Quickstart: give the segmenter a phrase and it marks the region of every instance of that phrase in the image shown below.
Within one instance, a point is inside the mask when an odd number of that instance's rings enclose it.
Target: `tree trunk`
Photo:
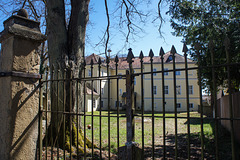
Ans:
[[[88,9],[89,4],[90,0],[71,0],[71,13],[68,28],[65,19],[65,5],[64,0],[46,0],[47,12],[47,24],[48,46],[49,64],[51,68],[51,79],[63,78],[63,72],[57,72],[56,68],[58,68],[58,66],[60,70],[66,70],[66,79],[75,78],[80,78],[82,75],[82,63],[84,59],[85,42],[85,38],[86,28],[89,16]],[[51,82],[51,112],[51,123],[49,129],[50,136],[54,136],[55,140],[50,141],[54,146],[57,138],[60,148],[64,145],[68,148],[67,149],[71,151],[69,144],[70,139],[69,138],[70,131],[73,129],[72,135],[72,140],[75,140],[77,135],[79,135],[78,144],[80,145],[75,147],[79,148],[83,147],[83,138],[82,131],[76,131],[76,119],[72,117],[66,115],[66,122],[64,122],[62,114],[57,115],[54,111],[74,111],[79,110],[83,107],[81,105],[83,88],[80,82],[78,88],[78,93],[76,93],[77,83],[69,81],[66,81],[65,84],[61,82]],[[67,123],[66,124],[66,143],[64,144],[63,140],[63,123]],[[92,146],[89,140],[86,140],[88,146]],[[73,141],[73,145],[77,145],[77,142]],[[54,71],[52,66],[56,69]],[[65,107],[63,103],[63,102],[65,102]],[[75,98],[78,97],[78,100]]]

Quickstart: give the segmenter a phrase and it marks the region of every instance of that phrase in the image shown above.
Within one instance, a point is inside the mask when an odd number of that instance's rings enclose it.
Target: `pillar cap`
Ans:
[[[16,15],[14,15],[10,17],[5,21],[4,22],[4,32],[3,30],[0,34],[0,42],[1,42],[5,39],[13,35],[13,36],[17,36],[17,37],[31,40],[39,42],[43,42],[47,39],[46,36],[41,33],[40,30],[39,26],[40,22],[35,21],[22,16]]]

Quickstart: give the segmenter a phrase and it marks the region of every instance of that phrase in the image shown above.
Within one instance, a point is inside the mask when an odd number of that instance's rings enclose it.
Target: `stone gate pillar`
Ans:
[[[38,117],[39,97],[37,88],[38,84],[40,59],[38,52],[38,48],[40,45],[46,38],[40,31],[39,26],[39,22],[34,21],[29,19],[25,10],[21,9],[18,15],[14,15],[12,16],[4,22],[4,31],[0,33],[1,50],[0,57],[0,131],[0,159],[7,160],[13,159],[24,160],[31,160],[35,159],[37,147],[38,133]]]

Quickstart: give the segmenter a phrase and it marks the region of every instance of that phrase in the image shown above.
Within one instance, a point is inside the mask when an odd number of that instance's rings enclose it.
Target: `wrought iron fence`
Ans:
[[[51,68],[51,72],[47,70],[40,82],[41,86],[40,90],[39,123],[39,159],[79,159],[166,159],[170,158],[179,159],[225,159],[226,157],[230,159],[237,159],[239,155],[237,152],[238,146],[236,141],[235,124],[239,124],[240,117],[233,116],[232,91],[229,89],[229,117],[222,118],[219,112],[217,104],[216,68],[221,67],[226,69],[228,74],[228,86],[231,86],[231,67],[239,68],[240,63],[231,63],[228,51],[226,51],[227,56],[227,60],[225,64],[214,64],[214,60],[210,66],[199,66],[198,62],[190,61],[187,54],[188,50],[184,44],[183,52],[183,56],[177,54],[174,45],[169,53],[170,59],[165,58],[166,54],[161,47],[159,56],[155,56],[151,50],[148,57],[144,57],[142,51],[136,59],[130,49],[127,57],[120,58],[116,56],[116,58],[112,60],[108,57],[104,59],[95,55],[95,58],[83,63],[83,68],[78,72],[83,74],[77,78],[71,70],[61,70],[56,66]],[[213,97],[212,101],[213,113],[213,117],[208,117],[204,115],[202,93],[203,88],[202,83],[202,69],[207,69],[212,70]],[[222,133],[224,129],[220,126],[220,121],[230,121],[230,136],[224,137]],[[192,94],[195,86],[196,97],[194,102],[198,101],[193,109],[194,104],[190,102],[194,98]],[[200,60],[200,48],[196,46],[196,52]],[[172,67],[166,68],[167,60]],[[57,125],[52,125],[53,120],[57,121]],[[194,80],[194,86],[190,86],[190,82]],[[183,108],[179,102],[180,101],[185,104]],[[214,51],[211,50],[213,60],[214,58]],[[212,129],[212,134],[205,129]],[[178,72],[183,73],[179,79]],[[165,83],[171,83],[168,88]],[[155,95],[160,94],[160,99]],[[181,63],[178,64],[179,56]],[[167,74],[172,75],[170,79]],[[171,104],[172,110],[168,108]],[[126,70],[124,75],[122,70]],[[179,87],[178,83],[183,85]],[[181,64],[181,68],[177,65]],[[171,93],[172,98],[169,97]]]

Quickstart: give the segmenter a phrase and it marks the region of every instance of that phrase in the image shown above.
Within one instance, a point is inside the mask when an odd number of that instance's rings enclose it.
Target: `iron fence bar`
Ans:
[[[151,104],[152,110],[151,114],[152,112],[152,118],[151,116],[152,120],[152,158],[155,159],[155,153],[154,155],[155,147],[155,132],[154,134],[155,129],[154,124],[155,126],[154,121],[154,88],[153,73],[153,57],[154,55],[152,50],[151,49],[149,55],[150,59],[151,75]]]
[[[99,133],[100,131],[99,135],[100,147],[100,159],[102,159],[102,91],[101,93],[102,85],[102,81],[103,80],[99,79],[99,84],[100,82],[99,89],[100,95],[99,100],[100,98],[100,103],[99,107],[100,105],[100,110],[99,114],[100,118],[99,116],[100,119],[99,124],[100,128]],[[101,58],[99,58],[98,62],[99,66],[98,64],[99,77],[101,77]]]
[[[119,79],[116,79],[117,83],[116,85],[117,89],[117,146],[118,158],[120,154],[118,153],[120,153],[119,150],[119,142],[120,144],[119,136],[120,138],[119,134],[120,130],[119,129]],[[116,77],[118,74],[118,56],[115,57],[115,62],[116,64],[115,63],[116,69]]]
[[[52,122],[50,124],[51,128],[49,129],[51,130],[50,132],[51,138],[50,136],[51,151],[51,160],[53,160],[53,125],[51,124]],[[51,89],[51,102],[53,102],[53,93],[54,95],[53,89],[53,85],[55,84],[52,84],[56,81],[51,81],[50,85]],[[50,77],[51,75],[51,80],[53,80],[54,74],[54,67],[52,64],[51,70],[51,74]],[[51,113],[51,120],[52,118],[52,112],[49,112]],[[51,105],[51,111],[52,111],[52,103]]]
[[[69,104],[70,102],[69,107],[70,108],[69,111],[72,112],[73,103],[72,99],[73,101],[73,81],[71,80],[73,76],[73,68],[71,68],[70,71],[70,79],[69,84],[70,82],[69,86],[70,91],[69,95],[70,94],[69,98],[70,96]],[[69,115],[69,122],[70,120],[69,124],[70,140],[70,160],[72,160],[72,122],[73,124],[72,119],[72,115]]]
[[[39,160],[42,160],[42,144],[43,146],[42,141],[42,118],[43,120],[42,114],[43,94],[42,89],[42,85],[43,85],[41,81],[42,77],[42,74],[41,77],[39,80],[39,86],[40,84],[39,91],[39,127],[38,125],[39,129],[38,127],[39,131],[38,129],[39,135],[39,153],[38,151],[39,155],[37,156],[39,156]]]
[[[201,126],[201,159],[204,159],[204,136],[203,121],[203,110],[202,95],[202,76],[201,78],[202,74],[201,65],[200,60],[201,62],[200,52],[199,52],[201,48],[200,44],[198,42],[195,46],[197,55],[198,63],[198,68],[199,66],[198,73],[199,90],[200,100],[200,110]]]
[[[78,97],[79,93],[79,82],[77,79],[76,84],[76,94],[75,92],[76,96],[76,103],[77,103],[76,105],[77,109],[76,107],[76,112],[78,115],[79,111],[79,95]],[[77,148],[76,146],[77,150],[77,159],[79,159],[79,148],[78,150],[79,142],[79,117],[80,116],[76,115],[76,119],[77,131]],[[79,76],[78,74],[79,78],[81,75],[81,71],[79,68]],[[80,90],[80,95],[81,93],[81,88]]]
[[[225,121],[230,120],[228,121],[233,120],[240,120],[240,118],[237,117],[233,118],[221,118],[219,117],[215,118],[207,117],[203,117],[202,119],[209,120],[219,120],[217,121],[223,120],[227,120]],[[83,116],[84,114],[85,113],[80,113],[76,114],[78,113],[68,112],[60,112],[60,111],[58,112],[66,115],[76,115]],[[108,115],[93,115],[95,117],[108,117]],[[196,119],[201,120],[201,118],[202,117],[189,117],[192,119]],[[165,118],[169,118],[169,119],[174,118],[176,117],[174,116],[165,116]],[[179,116],[176,118],[181,119],[187,119],[187,117],[183,117]],[[137,117],[141,117],[141,114],[132,114]],[[158,116],[156,115],[153,117],[158,118],[164,118],[163,116]],[[119,115],[119,117],[126,117],[126,115]],[[110,117],[115,118],[117,118],[117,116],[114,116],[110,115]],[[147,116],[148,115],[144,115],[144,117],[152,117],[151,115]],[[46,111],[48,112],[52,112],[53,113],[58,111]],[[93,116],[91,115],[85,115],[86,117],[91,116]],[[46,112],[44,109],[43,112]]]
[[[91,91],[91,102],[92,100],[91,108],[92,112],[91,110],[91,116],[92,114],[91,119],[91,132],[92,136],[91,134],[92,138],[91,136],[92,140],[92,148],[91,146],[92,150],[92,159],[94,156],[94,128],[93,130],[94,126],[94,123],[93,122],[94,120],[93,113],[94,108],[93,103],[94,105],[93,101],[94,103],[93,96],[93,87],[94,89],[93,84],[93,78],[91,82],[91,88],[92,86]],[[91,67],[90,65],[91,69],[91,79],[93,76],[93,59],[91,59]]]
[[[190,160],[190,153],[191,155],[190,146],[190,117],[189,102],[189,85],[188,76],[188,72],[187,68],[188,70],[187,57],[187,52],[188,50],[186,44],[184,44],[183,50],[184,54],[185,66],[185,74],[186,90],[186,101],[187,107],[186,105],[187,109],[187,129],[188,137],[187,141],[188,141],[187,147],[188,155],[188,159]]]
[[[217,108],[217,89],[216,82],[215,69],[216,68],[212,67],[212,76],[213,90],[213,94],[212,92],[214,99],[213,97],[214,107],[214,117],[218,117]],[[217,160],[219,159],[218,140],[218,121],[219,120],[215,119],[215,146],[216,158]],[[211,55],[211,65],[215,65],[215,64],[214,60],[215,62],[214,50],[214,46],[213,41],[210,41],[209,43],[209,47]]]
[[[127,134],[126,151],[127,151],[126,155],[126,159],[129,160],[133,160],[134,157],[133,152],[134,133],[134,129],[135,125],[134,124],[133,107],[133,96],[134,96],[132,92],[133,88],[131,73],[132,69],[131,71],[126,70],[126,71],[128,75],[126,81],[127,100],[126,114],[127,122]]]
[[[164,76],[165,78],[164,73],[165,73],[164,68],[164,57],[163,57],[165,53],[164,52],[163,48],[161,46],[160,52],[161,60],[162,76],[162,97],[163,113],[163,159],[166,159],[166,125],[165,110],[165,85]]]
[[[187,69],[188,71],[191,70],[206,69],[217,68],[221,67],[234,66],[239,66],[240,64],[240,63],[230,63],[232,64],[227,64],[213,65],[214,66],[210,65],[204,66],[194,67],[190,67]],[[171,69],[164,71],[145,72],[143,73],[144,75],[147,74],[155,73],[158,74],[156,73],[169,72],[173,72],[173,70],[169,70]],[[185,71],[185,68],[176,68],[175,71]],[[136,76],[140,76],[142,74],[140,73],[135,73],[132,75]],[[155,63],[153,64],[157,64],[159,63]],[[177,64],[181,64],[183,63],[179,63]]]
[[[46,121],[45,125],[46,123],[45,128],[45,159],[47,160],[47,156],[48,148],[47,150],[48,140],[48,135],[47,137],[48,133],[48,128],[47,130],[48,126],[47,128],[48,120],[48,83],[49,83],[47,80],[46,85],[46,102],[47,100],[46,107],[46,113],[45,111],[46,115]],[[49,72],[48,71],[48,66],[46,69],[46,79],[48,79],[48,76]]]
[[[233,117],[233,108],[232,99],[233,101],[232,96],[232,88],[231,83],[232,85],[231,78],[231,70],[230,66],[227,66],[227,71],[228,85],[229,97],[228,95],[229,105],[229,110],[230,118],[233,119],[234,115]],[[235,140],[234,123],[232,119],[231,121],[230,119],[231,136],[232,158],[234,160],[238,159],[235,157],[237,156],[236,153]],[[227,64],[230,64],[231,62],[229,51],[230,43],[230,41],[228,37],[226,37],[224,47],[225,45],[226,58]]]
[[[193,67],[189,67],[188,70],[193,70],[213,68],[223,67],[232,66],[239,66],[240,64],[240,63],[232,63],[230,64],[225,64],[209,66]],[[110,77],[105,76],[101,76],[100,79],[104,80],[113,79],[125,79],[126,77],[126,75],[121,75],[115,76],[115,75],[113,76],[108,76]],[[73,78],[72,80],[90,81],[93,79],[99,79],[99,77],[95,77],[91,78],[92,77],[88,77],[84,78]],[[162,71],[155,71],[153,72],[143,72],[143,75],[147,74],[156,73],[162,73]],[[175,70],[177,71],[185,71],[185,68],[179,68],[177,69]],[[141,76],[141,73],[133,73],[134,76]],[[56,81],[58,80],[42,80],[42,82],[51,81]],[[173,72],[173,70],[169,70],[171,69],[164,71],[165,72]],[[58,79],[60,80],[58,81],[63,81],[64,79]],[[65,79],[66,81],[68,81],[71,79]],[[153,64],[158,64],[156,63],[155,63]],[[178,64],[180,64],[179,62]]]
[[[57,128],[57,135],[55,140],[57,141],[57,145],[56,143],[57,149],[57,159],[59,159],[59,148],[58,137],[60,129],[60,124],[62,123],[59,123],[59,81],[55,81],[57,82],[57,105],[56,103],[57,107],[57,125],[58,123]],[[57,67],[57,71],[56,74],[57,79],[59,79],[59,75],[60,77],[59,72],[59,67]]]
[[[174,89],[174,110],[175,118],[174,116],[175,120],[175,159],[177,159],[178,155],[178,147],[177,132],[178,134],[177,129],[177,100],[176,85],[176,70],[175,55],[176,51],[174,46],[172,46],[171,52],[173,60],[173,75],[174,79],[173,83]]]
[[[109,77],[105,76],[97,77],[99,76],[93,77],[86,77],[79,80],[86,81],[91,81],[93,79],[100,79],[104,80],[113,79],[121,79],[126,78],[126,75],[109,75]],[[74,80],[80,79],[78,78],[74,78]]]
[[[76,80],[81,81],[88,81],[97,80],[102,79],[100,80],[105,80],[107,81],[108,79],[125,79],[126,77],[126,75],[121,75],[115,76],[116,75],[112,76],[109,76],[109,78],[107,76],[101,77],[103,76],[99,77],[92,77],[92,79],[90,75],[90,77],[83,78],[85,77],[81,78],[71,78],[73,79],[69,78],[64,79],[62,78],[58,80],[42,80],[42,82],[51,81],[64,81],[62,80],[68,81],[72,80],[73,81],[78,81]]]
[[[84,94],[84,102],[83,100],[84,112],[83,116],[84,118],[84,159],[86,160],[86,81],[83,81],[84,85],[84,90],[83,88],[84,92],[83,90]],[[87,77],[86,76],[86,63],[84,59],[83,68],[83,78]]]
[[[5,77],[9,76],[16,77],[24,78],[35,79],[41,79],[41,75],[37,73],[29,73],[17,71],[13,71],[11,72],[0,72],[0,77]]]
[[[108,99],[107,97],[108,101],[108,117],[109,115],[108,120],[108,159],[110,160],[110,151],[111,147],[110,136],[111,132],[110,134],[110,79],[108,79]],[[109,58],[111,58],[107,56],[107,75],[109,78],[109,62],[110,64]]]
[[[144,88],[143,73],[143,61],[144,55],[143,57],[143,53],[141,50],[140,54],[139,58],[140,56],[141,70],[141,110],[142,126],[142,160],[144,159]]]
[[[62,96],[63,100],[63,114],[62,112],[63,116],[62,114],[63,118],[63,154],[64,152],[63,156],[64,160],[66,159],[65,145],[66,143],[66,137],[65,132],[66,134],[65,130],[66,132],[66,125],[65,127],[66,121],[66,115],[64,113],[66,110],[66,102],[65,98],[66,94],[66,90],[65,86],[66,84],[65,82],[67,81],[63,80],[63,98]],[[64,69],[62,70],[63,78],[66,79],[66,70]]]
[[[135,155],[134,154],[134,139],[135,129],[134,110],[134,82],[133,69],[132,64],[134,56],[131,48],[127,49],[129,50],[127,58],[127,61],[129,65],[129,70],[126,70],[126,76],[127,74],[126,81],[127,105],[126,109],[127,125],[127,134],[126,151],[126,159],[129,160],[133,160]]]

